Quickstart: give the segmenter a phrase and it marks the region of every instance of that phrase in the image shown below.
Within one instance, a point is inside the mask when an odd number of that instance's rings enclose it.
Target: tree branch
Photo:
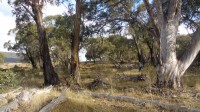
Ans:
[[[160,37],[160,32],[158,27],[156,23],[157,19],[156,17],[155,19],[155,15],[153,11],[152,7],[148,1],[149,0],[143,0],[148,13],[150,18],[150,20],[152,24],[155,31],[155,37],[159,39]]]
[[[180,5],[181,0],[170,0],[169,7],[169,9],[167,13],[168,15],[167,16],[167,20],[171,20],[172,19],[179,13],[181,13],[179,11],[181,10],[179,9],[181,5],[181,3]]]
[[[199,52],[200,50],[200,28],[199,26],[195,32],[192,37],[191,44],[187,48],[184,53],[182,58],[180,60],[179,68],[183,70],[180,71],[183,71],[184,74],[184,72],[191,64],[192,63]],[[180,75],[183,75],[181,72]]]
[[[22,7],[34,18],[35,17],[33,13],[25,6],[22,4]]]
[[[160,26],[163,20],[164,22],[164,17],[162,8],[162,4],[160,0],[154,0],[155,5],[156,7],[157,13],[159,24]]]
[[[148,1],[149,0],[143,0],[144,3],[148,13],[152,22],[155,22],[155,15],[152,9],[152,7]]]

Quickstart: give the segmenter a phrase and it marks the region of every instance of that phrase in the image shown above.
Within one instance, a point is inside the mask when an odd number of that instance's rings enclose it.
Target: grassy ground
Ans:
[[[121,69],[116,69],[113,64],[106,63],[99,63],[95,64],[91,63],[82,63],[80,68],[81,72],[81,87],[88,91],[92,91],[93,92],[110,94],[115,95],[120,95],[133,97],[141,99],[152,100],[158,100],[165,103],[171,104],[182,105],[195,108],[200,108],[199,101],[200,103],[200,69],[196,68],[192,68],[185,73],[184,80],[185,83],[183,88],[176,90],[163,89],[158,91],[151,88],[154,88],[154,84],[156,77],[156,73],[155,68],[150,66],[146,67],[141,71],[139,72],[136,65],[134,68],[127,67],[125,64]],[[53,112],[63,112],[61,111],[70,112],[80,112],[78,111],[85,112],[90,111],[97,112],[95,111],[106,112],[114,112],[119,111],[117,112],[142,111],[161,111],[165,109],[149,104],[143,105],[134,104],[116,101],[110,101],[103,99],[95,99],[90,97],[86,95],[83,95],[73,91],[66,92],[67,97],[67,101],[58,106]],[[12,86],[3,86],[0,88],[6,88],[1,90],[2,92],[10,91],[8,90],[20,86],[24,88],[43,88],[43,73],[39,70],[31,70],[30,65],[26,64],[19,64],[16,66],[12,64],[9,67],[9,64],[6,64],[7,68],[2,65],[5,69],[9,68],[11,72],[16,73],[15,79],[19,82]],[[45,98],[43,102],[34,104],[31,105],[38,110],[46,103],[52,98],[56,96],[54,94],[47,97],[42,97]],[[90,89],[88,87],[95,79],[101,79],[108,85],[102,86],[100,85]],[[56,70],[63,84],[65,83],[66,72],[63,72],[63,69],[59,67],[56,67]],[[130,80],[129,79],[137,76],[144,73],[144,81]],[[39,97],[38,99],[43,99]]]
[[[146,104],[142,105],[130,103],[117,101],[113,100],[97,99],[95,99],[89,96],[74,92],[75,91],[66,91],[67,101],[63,103],[53,110],[52,112],[138,112],[136,111],[143,112],[148,111],[157,112],[162,110],[164,110],[159,107],[153,106],[155,105]]]

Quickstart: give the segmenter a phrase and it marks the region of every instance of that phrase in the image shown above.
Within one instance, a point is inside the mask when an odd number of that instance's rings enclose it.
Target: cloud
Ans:
[[[185,35],[193,33],[194,32],[190,29],[188,27],[187,29],[185,25],[181,24],[178,29],[178,33],[181,34]]]
[[[10,42],[14,42],[14,40],[15,40],[13,36],[9,36],[7,35],[9,30],[15,28],[15,18],[16,17],[12,16],[11,7],[7,4],[7,0],[3,0],[1,4],[0,2],[0,51],[7,51],[7,49],[4,49],[3,44],[4,46],[4,43],[10,40],[12,41]]]
[[[6,16],[12,16],[11,10],[13,9],[8,5],[7,1],[8,2],[7,0],[2,0],[2,2],[0,2],[0,12],[4,14]]]
[[[7,34],[9,30],[15,28],[15,17],[9,16],[4,15],[1,11],[0,13],[0,26],[1,24],[0,30],[0,34]]]
[[[47,4],[44,8],[43,11],[44,16],[43,14],[44,18],[45,16],[56,15],[66,13],[68,12],[67,7],[66,7],[63,5],[62,4],[59,6]]]
[[[10,39],[11,43],[15,43],[15,38],[12,36],[10,36],[6,34],[2,35],[4,34],[0,34],[1,38],[0,36],[0,51],[6,51],[8,50],[4,48],[4,43],[9,41]]]

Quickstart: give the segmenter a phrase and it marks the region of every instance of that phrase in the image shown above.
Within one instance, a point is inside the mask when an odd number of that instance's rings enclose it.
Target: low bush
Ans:
[[[9,70],[5,71],[0,71],[0,88],[7,87],[15,87],[18,83],[19,82],[17,78],[17,74]]]

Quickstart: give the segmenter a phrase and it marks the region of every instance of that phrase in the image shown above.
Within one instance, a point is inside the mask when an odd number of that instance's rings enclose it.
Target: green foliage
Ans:
[[[114,62],[121,61],[132,61],[135,56],[135,52],[133,44],[132,39],[128,39],[125,37],[117,35],[113,35],[108,38],[99,37],[93,38],[89,38],[85,40],[85,46],[86,52],[87,50],[85,57],[86,55],[87,60],[94,60],[92,61],[99,60],[105,60]]]
[[[16,34],[15,39],[16,43],[14,44],[10,43],[10,41],[6,42],[4,45],[4,47],[8,49],[16,52],[21,56],[23,56],[24,60],[27,61],[31,62],[31,63],[35,69],[36,67],[36,62],[38,62],[39,58],[39,43],[38,38],[36,25],[34,23],[30,23],[28,24],[22,24],[14,29],[10,30],[9,34],[10,33],[12,32]]]
[[[69,62],[70,54],[70,42],[68,41],[64,38],[50,38],[49,41],[50,46],[52,47],[51,52],[52,61],[55,63],[59,63],[59,64],[67,66]]]
[[[200,22],[200,9],[199,11],[200,7],[199,8],[200,4],[200,0],[183,0],[182,3],[182,8],[181,6],[182,13],[181,11],[182,15],[181,22],[185,24],[191,28],[194,28],[198,26]]]
[[[191,35],[181,35],[177,37],[177,44],[176,48],[178,57],[179,58],[184,54],[185,48],[186,50],[189,45],[191,41],[192,37]],[[194,61],[193,60],[193,65],[195,65],[199,66],[200,64],[200,52],[196,57]]]
[[[4,58],[3,54],[0,53],[0,62],[3,62],[4,60]]]
[[[87,60],[92,60],[94,61],[98,59],[101,60],[106,60],[108,55],[109,55],[109,52],[112,51],[112,50],[114,46],[113,47],[112,43],[108,42],[105,38],[98,37],[96,38],[89,38],[85,40],[85,46],[84,46],[86,50],[87,51],[85,57],[86,55]]]
[[[70,37],[71,37],[73,26],[73,16],[63,15],[65,16],[58,15],[54,15],[56,16],[47,16],[44,20],[45,25],[47,30],[49,40],[48,42],[50,49],[51,54],[50,54],[52,59],[54,63],[58,63],[67,67],[70,61],[69,61],[71,49]]]
[[[70,16],[66,15],[62,16],[63,15],[56,15],[54,16],[48,16],[44,18],[44,22],[47,30],[48,35],[49,33],[48,37],[51,38],[70,38],[73,28],[74,20],[73,21],[74,17],[75,16]]]
[[[132,39],[128,39],[125,37],[117,35],[112,35],[114,36],[110,36],[108,39],[109,42],[112,43],[113,47],[114,45],[113,49],[109,54],[109,59],[115,61],[113,60],[118,61],[132,61],[135,56],[134,53],[135,55],[135,50],[133,45],[133,41]]]
[[[0,86],[1,88],[6,87],[14,87],[19,83],[17,78],[17,74],[9,70],[7,71],[0,71]]]
[[[178,57],[179,56],[183,55],[183,53],[187,47],[190,43],[191,39],[191,36],[189,35],[181,35],[177,37],[177,48],[176,46],[177,53]]]

